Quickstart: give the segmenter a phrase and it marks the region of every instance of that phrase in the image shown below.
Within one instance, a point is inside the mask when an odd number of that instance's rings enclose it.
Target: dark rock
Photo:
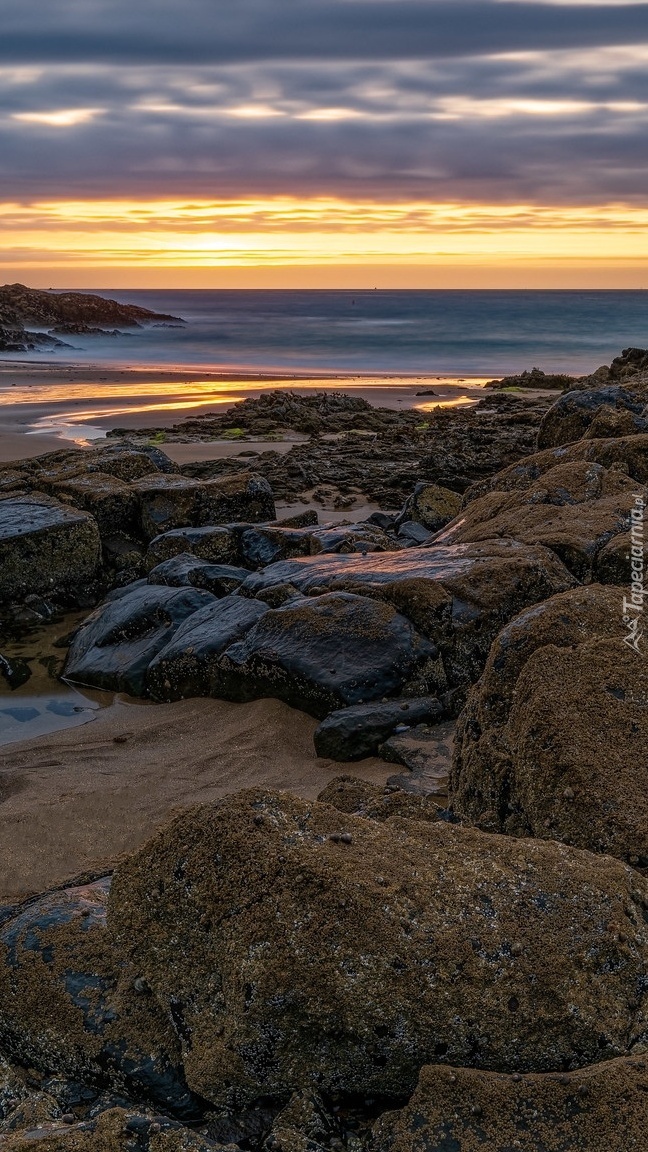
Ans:
[[[331,713],[319,726],[314,735],[315,748],[318,756],[342,762],[362,759],[375,754],[380,746],[400,725],[414,725],[424,722],[434,722],[440,719],[443,713],[442,705],[433,696],[420,699],[394,700],[355,706]]]
[[[268,607],[259,601],[231,595],[208,605],[191,615],[180,627],[168,644],[155,657],[148,667],[147,684],[151,695],[156,699],[169,701],[196,696],[221,695],[221,677],[218,660],[231,644],[243,637],[268,611]]]
[[[449,685],[456,687],[478,679],[493,640],[505,622],[524,608],[572,586],[575,580],[549,550],[502,540],[481,544],[415,548],[389,553],[379,553],[366,557],[354,555],[324,555],[282,562],[250,575],[241,590],[244,595],[256,596],[277,585],[290,585],[306,595],[342,591],[386,601],[411,620],[414,626],[440,649]]]
[[[479,1148],[531,1152],[626,1152],[643,1147],[648,1119],[648,1064],[643,1057],[608,1061],[578,1071],[517,1077],[469,1069],[428,1066],[422,1070],[417,1089],[408,1105],[400,1111],[384,1114],[378,1121],[367,1145],[369,1152],[408,1152],[423,1147],[429,1152],[461,1152]]]
[[[4,657],[0,654],[0,675],[6,682],[12,691],[21,687],[31,679],[32,672],[28,661],[18,657],[13,657],[11,661]]]
[[[101,557],[100,539],[96,521],[87,513],[71,508],[47,497],[25,495],[0,499],[0,602],[24,597],[30,594],[54,593],[61,589],[70,590],[90,581],[97,575]]]
[[[391,819],[384,823],[342,814],[329,805],[256,789],[184,812],[118,867],[111,889],[108,922],[118,953],[148,982],[152,998],[168,1018],[178,1020],[184,1073],[192,1091],[222,1107],[247,1107],[262,1097],[281,1100],[300,1089],[401,1099],[414,1089],[421,1066],[442,1056],[450,1064],[514,1073],[575,1068],[613,1058],[647,1042],[644,1007],[648,962],[648,940],[641,906],[648,901],[648,882],[620,862],[551,843],[493,836],[440,821]]]
[[[273,492],[267,480],[257,474],[245,471],[236,475],[222,477],[205,482],[200,498],[197,524],[201,526],[246,521],[251,524],[274,520],[276,516]]]
[[[132,487],[139,503],[141,532],[145,539],[150,540],[167,531],[195,524],[198,518],[200,500],[204,485],[181,476],[165,475],[156,473],[144,477],[133,482]]]
[[[452,806],[457,815],[490,830],[562,841],[597,852],[607,853],[648,868],[648,806],[644,783],[644,749],[648,736],[645,701],[648,697],[648,667],[642,655],[624,644],[623,596],[616,590],[594,585],[557,596],[513,619],[494,642],[481,683],[474,688],[459,722],[451,785]]]
[[[290,602],[275,610],[268,611],[245,639],[230,647],[221,661],[219,694],[231,700],[246,701],[266,696],[278,698],[319,718],[340,707],[367,702],[402,693],[416,695],[435,690],[439,673],[436,648],[417,632],[413,625],[389,604],[346,593],[333,594]]]
[[[426,543],[431,539],[432,533],[421,524],[414,521],[406,521],[399,526],[398,533],[399,541],[402,541],[411,546],[421,545]]]
[[[146,672],[154,656],[169,643],[181,623],[198,610],[214,602],[214,598],[207,592],[194,589],[144,585],[131,590],[126,588],[118,599],[110,600],[95,610],[76,633],[69,649],[64,671],[65,677],[73,682],[139,696],[144,695]]]
[[[211,592],[213,596],[224,597],[235,591],[249,575],[249,570],[228,565],[210,564],[188,553],[182,553],[158,565],[149,572],[148,584],[181,587],[192,586]]]

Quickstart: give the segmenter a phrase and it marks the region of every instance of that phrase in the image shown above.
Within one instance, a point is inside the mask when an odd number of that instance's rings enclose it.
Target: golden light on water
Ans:
[[[516,264],[565,266],[590,262],[636,265],[648,261],[648,209],[620,203],[589,207],[410,202],[386,202],[318,197],[305,199],[281,196],[267,199],[53,200],[0,203],[0,235],[2,239],[2,264],[13,269],[130,268],[221,268],[373,265],[493,266]]]

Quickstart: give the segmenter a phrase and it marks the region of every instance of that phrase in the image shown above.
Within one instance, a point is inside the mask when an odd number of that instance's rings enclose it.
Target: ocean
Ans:
[[[545,370],[584,374],[607,362],[627,346],[648,346],[648,292],[644,291],[181,291],[122,291],[96,289],[100,294],[184,318],[187,327],[144,329],[122,338],[73,338],[74,348],[23,355],[20,360],[141,366],[263,371],[442,376],[498,376],[537,366]]]

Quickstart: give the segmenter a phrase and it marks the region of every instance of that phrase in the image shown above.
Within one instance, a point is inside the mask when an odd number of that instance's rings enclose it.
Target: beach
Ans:
[[[169,427],[184,418],[214,411],[227,411],[239,401],[273,388],[287,388],[303,396],[319,391],[342,391],[348,395],[362,397],[373,405],[394,408],[418,408],[424,413],[437,404],[452,406],[473,403],[481,397],[486,378],[452,379],[407,376],[347,375],[290,376],[273,373],[203,373],[197,378],[186,371],[165,371],[157,367],[130,370],[108,365],[101,367],[0,361],[0,460],[6,461],[41,454],[72,443],[85,448],[116,426],[136,430],[150,426]],[[222,443],[185,448],[175,444],[171,450],[175,462],[217,458],[237,453],[236,443]],[[435,397],[417,395],[428,390],[434,391]]]

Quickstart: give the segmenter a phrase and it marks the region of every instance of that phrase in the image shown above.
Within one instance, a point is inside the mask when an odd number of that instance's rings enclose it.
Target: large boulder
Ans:
[[[451,785],[452,808],[457,815],[490,830],[557,840],[621,857],[637,866],[648,867],[648,800],[645,787],[645,749],[648,738],[648,666],[644,656],[626,645],[621,592],[596,585],[562,594],[521,614],[504,628],[493,645],[482,680],[472,691],[459,722]]]
[[[132,487],[138,500],[141,532],[145,540],[150,540],[162,533],[176,528],[194,524],[198,517],[199,503],[203,486],[200,482],[181,476],[153,474],[134,481]]]
[[[543,449],[577,441],[585,436],[593,422],[603,416],[609,419],[609,414],[614,414],[619,435],[648,432],[648,422],[642,415],[647,401],[621,385],[615,384],[596,389],[584,391],[577,390],[566,393],[559,397],[545,415],[538,430],[537,447]],[[600,429],[605,435],[603,422]]]
[[[41,495],[6,496],[0,503],[0,603],[34,594],[73,592],[94,579],[101,563],[101,544],[97,523],[91,515]]]
[[[644,1005],[648,974],[648,881],[619,862],[551,843],[490,836],[473,829],[394,817],[383,823],[345,814],[325,804],[256,789],[184,812],[117,868],[109,899],[108,926],[118,953],[146,982],[155,1005],[174,1026],[182,1048],[182,1067],[191,1091],[217,1104],[240,1107],[261,1098],[286,1100],[292,1090],[314,1088],[323,1093],[400,1099],[413,1091],[422,1065],[439,1062],[500,1072],[565,1071],[644,1049],[648,1035]]]
[[[307,595],[341,591],[386,601],[406,617],[440,649],[447,679],[452,687],[469,684],[480,676],[492,641],[505,623],[519,611],[575,584],[572,576],[549,550],[508,540],[489,540],[484,543],[416,548],[367,556],[326,554],[274,564],[250,576],[241,589],[243,594],[254,596],[264,595],[275,586],[290,585]]]
[[[269,610],[267,605],[257,600],[249,600],[233,594],[211,603],[189,616],[166,645],[162,648],[149,665],[146,680],[150,694],[157,700],[170,701],[196,696],[221,695],[220,657],[236,641],[244,637]]]
[[[577,578],[583,580],[598,577],[599,555],[614,540],[615,558],[613,563],[608,554],[602,558],[605,575],[622,583],[630,583],[629,557],[631,512],[639,496],[648,503],[648,490],[617,468],[607,469],[599,464],[582,461],[558,464],[546,471],[524,489],[517,487],[511,491],[494,490],[469,502],[462,513],[435,538],[435,542],[446,545],[472,543],[495,538],[511,538],[527,544],[540,544],[550,549]]]
[[[109,876],[96,881],[49,893],[18,907],[0,929],[0,1046],[19,1065],[136,1095],[190,1120],[200,1117],[201,1108],[187,1088],[178,1060],[179,1048],[172,1027],[155,1006],[138,974],[124,966],[106,930],[106,909],[110,880]]]
[[[368,1152],[412,1152],[421,1148],[429,1152],[469,1152],[480,1149],[504,1152],[639,1152],[645,1145],[648,1116],[648,1062],[644,1058],[618,1059],[570,1073],[511,1076],[469,1069],[432,1066],[423,1068],[415,1094],[404,1109],[382,1115],[367,1142]]]
[[[178,587],[196,587],[204,589],[219,597],[227,596],[238,588],[247,578],[249,571],[235,566],[208,563],[188,553],[181,553],[176,556],[159,564],[149,572],[148,583]]]
[[[373,701],[400,694],[418,695],[436,689],[444,682],[436,647],[390,604],[343,592],[309,598],[292,598],[280,607],[266,613],[244,639],[229,647],[220,661],[218,695],[241,702],[266,696],[275,697],[320,718],[341,707]]]
[[[139,584],[131,590],[127,588],[117,597],[110,598],[93,612],[77,631],[70,646],[64,670],[65,677],[73,682],[140,696],[144,694],[147,669],[155,655],[167,645],[181,623],[200,609],[217,602],[209,592],[191,588],[176,588]]]

